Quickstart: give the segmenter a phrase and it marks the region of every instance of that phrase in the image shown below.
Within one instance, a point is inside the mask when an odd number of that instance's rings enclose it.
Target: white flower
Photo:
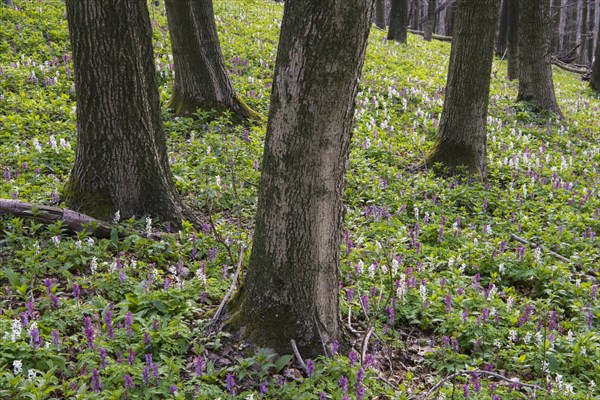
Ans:
[[[375,276],[376,268],[376,266],[374,263],[370,265],[369,270],[369,276],[372,280]]]
[[[508,336],[509,343],[510,342],[515,342],[517,338],[517,332],[514,330],[510,330]]]
[[[493,344],[495,348],[500,349],[502,346],[502,344],[499,338],[497,338],[495,339]]]
[[[362,275],[364,271],[364,263],[361,259],[358,263],[358,270],[359,274],[361,274]]]
[[[505,269],[505,265],[503,263],[498,266],[498,268],[499,274],[502,275],[504,273]]]
[[[421,284],[419,289],[419,293],[422,301],[425,301],[427,298],[427,289],[425,285]]]
[[[36,375],[37,375],[35,371],[32,369],[31,368],[28,372],[28,380],[30,380],[30,381],[34,379],[35,379]]]
[[[152,231],[152,219],[150,217],[146,217],[146,231],[148,235],[151,235]]]
[[[532,334],[529,332],[528,332],[523,339],[523,341],[526,345],[527,344],[531,341],[532,337]]]
[[[82,247],[82,242],[81,240],[77,240],[75,243],[75,245],[76,249],[80,250]]]
[[[42,148],[37,138],[34,138],[32,141],[33,146],[36,151],[38,152],[42,152]]]
[[[61,239],[59,235],[58,235],[51,237],[51,241],[54,243],[55,247],[58,247],[61,241]]]
[[[538,331],[535,335],[536,343],[539,345],[541,345],[543,341],[543,336],[541,331]]]
[[[12,323],[11,328],[11,341],[14,342],[20,337],[22,330],[23,327],[21,322],[19,319],[15,319]]]
[[[514,304],[514,298],[512,296],[508,296],[510,297],[507,300],[507,311],[510,311]]]
[[[13,363],[13,374],[16,375],[17,375],[22,372],[22,361],[20,360],[14,360]]]
[[[49,142],[53,150],[56,150],[54,151],[58,152],[58,148],[56,140],[52,134],[49,139]]]
[[[570,329],[567,334],[566,340],[570,343],[572,343],[574,340],[574,335],[572,331]]]
[[[90,263],[90,268],[91,274],[95,274],[97,270],[97,258],[95,257],[93,257]]]
[[[94,245],[95,244],[95,240],[91,237],[88,237],[87,239],[87,243],[90,247]]]
[[[117,210],[115,214],[113,219],[114,223],[118,223],[120,220],[120,210]]]
[[[396,276],[398,272],[399,268],[399,264],[398,260],[394,259],[392,262],[392,272],[393,276]]]

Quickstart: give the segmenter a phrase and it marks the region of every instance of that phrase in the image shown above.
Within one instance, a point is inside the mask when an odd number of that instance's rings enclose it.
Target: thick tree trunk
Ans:
[[[595,57],[592,69],[592,72],[590,80],[590,87],[597,92],[600,93],[600,29],[597,29],[597,45],[595,51]]]
[[[388,31],[388,40],[393,40],[402,43],[406,43],[407,37],[408,13],[408,0],[391,0],[390,23]]]
[[[123,218],[134,216],[151,215],[176,224],[181,222],[182,207],[174,185],[168,163],[166,143],[160,118],[160,109],[151,37],[151,27],[146,1],[92,0],[88,1],[66,0],[67,15],[75,68],[78,140],[75,155],[75,162],[66,189],[66,200],[69,207],[97,218],[110,220],[118,210]]]
[[[173,109],[176,115],[189,115],[195,113],[198,109],[207,110],[215,110],[219,113],[230,111],[236,120],[241,121],[252,118],[259,119],[260,115],[248,107],[236,94],[228,74],[219,41],[214,16],[212,0],[165,0],[175,71],[175,79],[172,98],[168,106]]]
[[[240,291],[230,304],[229,327],[242,329],[245,337],[256,344],[273,348],[276,352],[290,353],[290,339],[296,340],[302,355],[313,357],[326,352],[325,347],[341,337],[338,310],[340,249],[346,164],[348,159],[358,81],[364,59],[367,38],[372,18],[373,0],[311,0],[302,2],[286,2],[281,30],[264,154],[254,237],[248,271]]]
[[[508,15],[507,38],[507,56],[508,60],[507,67],[507,76],[509,80],[518,79],[519,69],[519,41],[518,43],[520,21],[519,23],[519,4],[520,0],[506,0],[508,9],[507,11]]]
[[[508,0],[502,0],[501,9],[498,27],[498,32],[496,42],[496,54],[500,57],[504,56],[507,48],[507,39],[508,17]]]
[[[525,101],[531,103],[536,109],[551,112],[562,118],[562,114],[555,97],[552,74],[551,57],[549,50],[549,34],[550,26],[549,9],[550,4],[549,0],[528,0],[521,2],[519,16],[519,87],[517,101]]]
[[[387,22],[386,13],[386,1],[384,0],[376,0],[375,3],[375,24],[377,28],[382,29],[386,29],[386,20]]]
[[[445,99],[438,134],[426,161],[430,167],[439,162],[453,174],[459,166],[465,166],[470,173],[478,174],[485,178],[487,173],[486,160],[486,152],[487,134],[486,129],[490,79],[495,39],[495,34],[499,11],[499,0],[459,0],[451,52]]]
[[[429,0],[428,2],[427,15],[427,19],[424,31],[424,39],[427,41],[431,41],[435,26],[436,9],[436,5],[437,1],[435,0]]]

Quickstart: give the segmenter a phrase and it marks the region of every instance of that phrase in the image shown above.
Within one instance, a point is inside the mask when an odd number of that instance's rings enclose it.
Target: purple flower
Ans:
[[[99,392],[102,390],[102,385],[100,381],[100,378],[98,370],[95,367],[92,371],[91,380],[92,391]]]
[[[84,327],[84,333],[90,347],[93,348],[95,347],[94,340],[94,332],[93,328],[91,324],[91,319],[89,316],[85,316],[83,321]]]
[[[102,368],[106,368],[107,362],[107,352],[105,348],[101,348],[99,349],[99,353],[101,360],[101,366]]]
[[[315,367],[315,365],[313,361],[311,360],[306,360],[306,372],[309,377],[313,374]]]
[[[470,396],[469,388],[469,384],[467,383],[465,383],[463,387],[463,393],[465,398],[469,398]]]
[[[72,292],[75,299],[79,299],[81,292],[80,288],[77,284],[73,284],[72,288]]]
[[[27,313],[28,313],[31,318],[35,317],[34,316],[35,308],[35,304],[33,300],[29,300],[26,304]],[[1,315],[1,311],[0,313]]]
[[[319,400],[326,400],[327,398],[327,394],[324,392],[319,392]]]
[[[169,389],[171,394],[175,394],[177,391],[178,390],[177,385],[171,385]]]
[[[357,386],[357,400],[362,400],[363,398],[364,400],[365,390],[363,386],[359,386],[358,388]]]
[[[366,295],[361,295],[361,301],[366,315],[367,314],[368,316],[369,312],[369,297]]]
[[[471,383],[473,386],[473,388],[474,392],[478,393],[481,391],[481,387],[478,374],[474,371],[471,376]]]
[[[144,384],[148,384],[150,380],[150,370],[149,366],[146,365],[143,369],[142,372],[142,377]]]
[[[59,331],[57,330],[52,330],[51,332],[52,340],[52,344],[58,346],[60,342],[59,341]]]
[[[268,386],[267,381],[263,381],[260,386],[260,391],[258,392],[262,395],[268,394]]]
[[[217,249],[213,247],[214,248],[209,248],[207,252],[209,259],[212,262],[214,262],[217,256],[218,252],[218,250]]]
[[[155,331],[157,331],[159,328],[158,320],[156,319],[153,320],[152,329]]]
[[[133,314],[129,311],[128,311],[125,316],[125,329],[127,334],[129,335],[133,335],[132,325],[133,323]]]
[[[335,355],[338,353],[339,346],[339,342],[336,340],[334,340],[331,342],[331,346],[332,354]]]
[[[450,313],[452,310],[452,297],[450,293],[446,294],[446,295],[444,299],[445,307],[445,309],[446,313]]]
[[[346,291],[348,301],[351,302],[353,301],[354,295],[354,289],[352,288],[348,288]]]
[[[132,349],[128,349],[128,361],[129,365],[131,365],[133,364],[135,360],[136,354]]]
[[[145,331],[143,340],[145,345],[148,346],[151,344],[151,337],[149,333]]]
[[[114,338],[114,333],[112,317],[112,312],[108,309],[105,314],[104,319],[106,327],[107,332],[107,336],[110,340]]]
[[[60,303],[59,299],[56,295],[52,294],[50,294],[51,307],[54,309],[58,309],[60,307]]]
[[[54,285],[54,283],[53,279],[49,278],[45,278],[43,281],[43,283],[46,288],[47,293],[50,294]]]
[[[344,376],[343,376],[339,379],[338,383],[339,387],[346,393],[348,389],[348,378],[347,378]]]
[[[355,351],[351,351],[348,356],[350,363],[351,366],[354,366],[358,358],[358,356],[356,352]]]
[[[129,374],[125,374],[124,377],[124,387],[130,389],[131,389],[135,387],[135,385],[132,378]]]
[[[357,385],[359,385],[363,382],[365,375],[365,373],[364,368],[361,367],[357,372],[356,377],[356,381]]]
[[[35,351],[36,350],[40,347],[42,343],[42,338],[41,340],[39,329],[36,327],[32,327],[34,328],[31,328],[29,333],[30,335],[30,345],[34,347]]]
[[[201,356],[196,356],[195,359],[194,365],[195,371],[198,376],[200,376],[203,374],[204,366],[203,357]]]
[[[226,386],[227,390],[231,395],[235,395],[235,383],[234,376],[232,373],[228,373],[226,376]]]

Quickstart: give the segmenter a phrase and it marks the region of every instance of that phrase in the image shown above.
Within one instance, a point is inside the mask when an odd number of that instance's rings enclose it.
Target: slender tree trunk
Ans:
[[[92,1],[66,0],[67,16],[74,60],[78,137],[74,164],[66,189],[66,198],[68,206],[99,219],[110,219],[118,210],[123,218],[148,214],[176,224],[180,223],[182,208],[168,164],[166,143],[161,124],[159,98],[155,74],[150,20],[145,0],[101,0]]]
[[[172,98],[168,106],[173,109],[176,115],[191,115],[199,109],[206,110],[215,110],[219,113],[230,111],[237,120],[246,120],[252,118],[259,119],[260,115],[251,109],[236,95],[223,58],[215,22],[212,0],[166,0],[165,3],[171,40],[175,70],[175,79]]]
[[[550,4],[549,0],[527,0],[520,3],[519,23],[519,88],[517,101],[526,101],[532,104],[536,109],[550,112],[562,117],[562,113],[555,98],[551,62],[551,56],[549,52],[549,38],[550,22],[549,9]]]
[[[504,0],[508,3],[507,8],[508,17],[507,36],[507,56],[508,60],[507,69],[507,76],[509,80],[518,79],[519,69],[519,44],[518,40],[519,36],[519,28],[520,24],[519,19],[519,4],[520,0]]]
[[[551,3],[551,11],[550,11],[552,23],[550,31],[551,33],[551,41],[550,50],[553,55],[558,55],[560,51],[560,37],[561,15],[562,15],[561,8],[561,0],[552,0]]]
[[[582,0],[581,6],[580,31],[580,36],[579,43],[581,44],[579,48],[579,64],[586,65],[587,63],[587,58],[588,36],[588,0]]]
[[[502,0],[501,9],[498,27],[498,33],[496,43],[496,55],[500,56],[500,57],[504,56],[507,48],[507,40],[508,18],[508,0]]]
[[[384,0],[376,0],[375,3],[375,24],[377,28],[382,29],[386,29],[386,1]]]
[[[593,64],[592,68],[592,72],[590,80],[590,87],[597,92],[600,93],[600,29],[597,29],[597,43],[595,51],[595,55]]]
[[[454,27],[455,23],[456,5],[456,1],[452,1],[452,3],[448,6],[446,10],[445,25],[445,34],[448,36],[453,36]]]
[[[458,5],[451,52],[445,99],[438,133],[432,149],[427,156],[426,163],[430,166],[440,163],[454,173],[460,165],[466,167],[471,173],[478,174],[485,178],[487,173],[486,158],[487,133],[486,129],[490,79],[496,29],[499,11],[499,0],[458,0]]]
[[[431,41],[435,26],[436,8],[437,0],[429,0],[428,2],[427,15],[427,19],[424,32],[424,39],[427,41]]]
[[[302,2],[286,1],[281,31],[266,139],[253,245],[247,274],[238,294],[230,304],[230,327],[243,329],[244,336],[253,343],[271,348],[280,353],[290,353],[290,339],[295,339],[302,354],[311,357],[325,353],[325,347],[340,338],[340,325],[338,312],[340,247],[343,212],[342,200],[345,188],[345,169],[348,158],[358,80],[362,67],[373,7],[373,0],[311,0]]]
[[[390,23],[387,39],[397,41],[401,43],[406,43],[407,37],[408,13],[408,0],[391,0]]]
[[[412,18],[411,27],[416,30],[421,30],[421,1],[423,0],[411,0],[412,2]]]
[[[588,37],[586,49],[587,49],[586,53],[585,64],[587,66],[591,66],[593,61],[593,56],[595,48],[594,31],[595,33],[596,25],[595,21],[596,3],[593,1],[588,1]]]

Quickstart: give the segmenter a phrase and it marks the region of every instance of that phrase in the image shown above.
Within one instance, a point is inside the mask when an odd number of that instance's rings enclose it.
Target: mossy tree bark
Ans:
[[[172,97],[168,106],[174,110],[176,115],[191,115],[199,109],[206,110],[216,110],[219,114],[230,110],[235,120],[261,119],[261,115],[254,111],[236,95],[227,70],[220,45],[215,21],[212,0],[166,0],[165,3],[171,41],[175,71],[175,79]]]
[[[520,0],[505,0],[507,3],[507,48],[507,76],[509,80],[513,80],[518,79],[519,75],[519,18],[519,4]]]
[[[597,92],[600,93],[600,27],[598,27],[597,32],[598,39],[595,51],[595,59],[592,68],[592,73],[590,79],[590,87]]]
[[[408,0],[391,0],[390,23],[388,30],[388,40],[393,40],[402,43],[406,43],[407,39],[408,11]]]
[[[519,87],[517,101],[525,101],[530,103],[539,111],[545,111],[553,113],[562,118],[562,113],[556,100],[552,75],[551,56],[549,49],[550,41],[550,0],[528,0],[520,2],[519,13],[519,33],[518,37],[519,59]]]
[[[74,61],[77,114],[77,144],[74,164],[66,189],[66,200],[69,207],[100,219],[110,219],[118,210],[123,218],[134,216],[151,215],[178,225],[181,221],[182,207],[174,185],[168,163],[166,143],[160,118],[160,105],[155,73],[150,20],[145,0],[120,1],[116,0],[66,0],[67,16]]]
[[[375,24],[377,28],[382,29],[386,29],[386,0],[376,0],[375,3]]]
[[[280,353],[291,353],[290,340],[295,339],[302,355],[313,357],[326,352],[325,347],[340,338],[338,270],[339,266],[346,165],[348,159],[358,81],[364,60],[367,39],[373,11],[373,0],[309,0],[286,2],[281,29],[265,146],[253,245],[246,277],[237,295],[229,304],[228,329],[241,329],[246,339],[261,346],[266,346]]]
[[[445,98],[438,134],[431,150],[426,158],[426,164],[432,166],[439,162],[452,173],[462,166],[472,173],[486,177],[486,151],[487,137],[486,126],[491,69],[495,40],[495,34],[499,11],[499,0],[459,0],[457,5],[456,20],[451,51]]]

